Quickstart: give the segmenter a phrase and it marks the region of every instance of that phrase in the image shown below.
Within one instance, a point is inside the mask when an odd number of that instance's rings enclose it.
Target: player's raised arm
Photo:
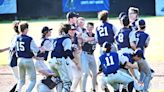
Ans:
[[[9,47],[1,49],[0,48],[0,53],[5,51],[9,50]]]
[[[45,48],[43,47],[38,48],[34,41],[35,40],[32,40],[30,46],[31,49],[36,56],[38,53],[43,53],[45,50]]]

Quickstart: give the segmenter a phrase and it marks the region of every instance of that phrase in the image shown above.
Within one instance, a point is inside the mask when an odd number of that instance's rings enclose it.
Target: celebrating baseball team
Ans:
[[[85,23],[86,19],[82,17],[77,13],[73,12],[68,12],[66,16],[68,23],[64,23],[60,25],[58,32],[59,36],[54,38],[50,38],[52,29],[47,26],[44,26],[41,31],[41,41],[40,46],[37,46],[33,38],[27,34],[29,30],[29,26],[28,22],[24,21],[13,21],[13,28],[16,34],[12,40],[10,47],[0,50],[2,52],[9,49],[10,55],[9,62],[10,62],[9,66],[11,67],[14,77],[17,82],[9,92],[23,92],[22,88],[26,81],[26,77],[28,74],[28,84],[25,90],[26,92],[30,92],[36,88],[38,92],[77,92],[78,89],[81,92],[112,92],[113,90],[109,89],[109,85],[114,89],[114,92],[148,92],[150,82],[153,77],[154,72],[151,68],[147,61],[145,57],[145,48],[147,48],[149,44],[150,38],[149,34],[145,32],[146,27],[146,23],[144,19],[139,19],[139,9],[135,7],[129,7],[128,12],[120,12],[118,21],[120,21],[121,28],[108,22],[109,11],[103,10],[98,13],[98,19],[100,22],[97,27],[93,22],[89,22]],[[97,46],[100,46],[99,56],[93,54]],[[87,78],[90,77],[92,82],[90,82],[91,86],[87,87]],[[37,72],[42,76],[39,80],[39,82],[36,82],[37,76]],[[102,89],[96,89],[99,85]],[[94,58],[98,56],[98,61]],[[101,79],[99,80],[97,79],[98,75]]]

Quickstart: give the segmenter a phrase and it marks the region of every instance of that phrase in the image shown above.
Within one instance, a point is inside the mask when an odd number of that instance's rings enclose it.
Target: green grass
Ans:
[[[146,56],[147,60],[148,60],[154,63],[155,62],[164,62],[164,56],[163,58],[164,52],[164,36],[163,38],[164,31],[164,27],[163,25],[164,21],[164,17],[142,17],[145,19],[147,27],[146,32],[149,33],[151,38],[149,46],[146,50]],[[29,21],[29,32],[28,34],[32,36],[37,43],[40,39],[41,35],[41,30],[43,26],[48,26],[53,28],[52,37],[56,37],[58,33],[58,29],[60,24],[62,23],[66,23],[66,22],[65,18],[64,20],[48,20],[50,21],[45,20],[41,20]],[[9,46],[12,38],[14,35],[15,34],[12,28],[12,22],[10,21],[9,21],[2,23],[1,21],[0,26],[0,44],[1,44],[0,48],[4,48]],[[0,53],[0,65],[6,65],[8,62],[8,52],[2,52],[4,53]],[[115,27],[120,27],[120,26],[119,22],[117,18],[112,18],[108,21],[112,23],[117,26]],[[86,19],[86,22],[90,21],[95,23],[97,26],[98,22],[97,19],[93,18],[94,19]]]

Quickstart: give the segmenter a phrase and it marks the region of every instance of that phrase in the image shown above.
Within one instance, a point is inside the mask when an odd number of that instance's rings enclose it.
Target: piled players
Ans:
[[[138,20],[139,8],[130,7],[127,16],[124,12],[119,15],[119,19],[122,26],[119,32],[116,30],[116,26],[108,22],[108,11],[104,10],[98,13],[98,18],[100,21],[100,25],[96,27],[95,35],[94,32],[94,23],[90,22],[87,23],[87,27],[85,29],[85,18],[81,17],[75,12],[69,12],[67,15],[68,24],[62,24],[59,29],[60,36],[54,39],[49,39],[52,29],[49,29],[49,27],[44,27],[42,30],[42,42],[40,47],[37,47],[31,37],[27,35],[28,30],[28,26],[29,26],[27,22],[20,22],[17,27],[19,34],[16,36],[10,49],[16,54],[16,58],[15,62],[19,61],[18,62],[18,71],[19,79],[16,91],[20,92],[22,87],[25,83],[25,77],[26,71],[30,78],[30,84],[26,90],[26,92],[31,92],[35,84],[36,80],[36,73],[35,68],[41,74],[46,77],[37,84],[37,88],[38,92],[52,92],[53,88],[57,87],[57,92],[76,92],[78,84],[82,84],[80,86],[82,92],[87,92],[87,78],[91,70],[92,86],[91,92],[97,92],[96,86],[97,82],[97,68],[96,61],[94,55],[94,51],[98,42],[100,49],[100,57],[99,59],[100,63],[99,67],[103,75],[100,83],[103,91],[105,92],[109,92],[108,85],[109,84],[113,87],[115,92],[119,92],[119,85],[122,84],[125,86],[126,90],[122,90],[122,92],[132,92],[133,88],[137,90],[143,90],[143,92],[147,92],[148,90],[149,83],[151,79],[151,71],[150,67],[146,61],[144,55],[145,49],[148,45],[150,38],[148,34],[144,32],[146,27],[146,24],[144,20]],[[48,57],[48,54],[51,50],[51,59],[49,62],[50,67],[49,69],[45,63]],[[133,71],[133,69],[139,69],[140,76]],[[35,67],[32,58],[36,59]],[[131,72],[127,71],[131,69]],[[138,81],[140,85],[137,84]]]

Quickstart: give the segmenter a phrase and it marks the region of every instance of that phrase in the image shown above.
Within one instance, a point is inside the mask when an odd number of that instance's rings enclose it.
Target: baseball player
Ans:
[[[98,19],[102,22],[100,24],[96,29],[95,38],[100,46],[101,48],[102,46],[102,44],[106,41],[112,44],[112,51],[116,51],[116,49],[114,45],[113,46],[114,41],[114,37],[117,32],[117,30],[114,26],[113,24],[109,23],[108,22],[108,11],[104,10],[100,11],[98,14]],[[102,54],[102,51],[101,52]]]
[[[135,7],[129,7],[128,12],[129,19],[130,21],[130,25],[133,31],[134,30],[138,30],[136,23],[137,20],[138,22],[139,14],[139,9]]]
[[[75,27],[70,25],[71,24],[64,24],[62,25],[61,25],[60,29],[59,29],[61,37],[57,38],[55,42],[54,43],[54,49],[51,54],[51,58],[52,58],[49,62],[50,64],[54,64],[56,69],[58,70],[60,76],[63,83],[63,88],[61,92],[70,92],[70,88],[72,83],[69,75],[69,72],[72,72],[67,69],[69,68],[67,68],[71,60],[72,59],[74,58],[71,47],[72,45],[72,43],[71,38],[74,37],[75,32],[76,28]]]
[[[28,26],[29,26],[27,22],[20,22],[19,27],[20,36],[18,36],[15,44],[17,56],[18,58],[18,64],[19,70],[18,68],[19,77],[19,81],[17,86],[16,89],[17,92],[21,92],[21,90],[24,84],[25,84],[25,81],[26,71],[29,76],[30,83],[26,90],[26,92],[31,92],[35,85],[36,81],[36,73],[34,65],[32,58],[35,54],[40,53],[45,51],[43,47],[39,48],[36,45],[31,37],[27,35],[27,34],[29,30],[28,31]]]
[[[91,69],[92,74],[92,92],[96,92],[96,88],[97,74],[97,68],[95,58],[93,54],[94,51],[96,46],[96,41],[90,41],[86,38],[93,37],[93,39],[95,34],[91,31],[94,29],[94,24],[92,22],[88,22],[87,25],[87,32],[82,34],[83,41],[82,46],[81,61],[83,75],[82,80],[82,92],[86,92],[86,88],[88,73],[89,75]]]
[[[77,19],[79,16],[79,14],[74,12],[68,12],[66,16],[68,23],[69,24],[74,26],[77,27]]]
[[[135,51],[132,56],[132,57],[137,63],[139,68],[140,74],[140,82],[144,84],[143,91],[144,92],[148,92],[149,85],[150,81],[152,78],[151,74],[152,75],[151,69],[148,64],[145,58],[142,50],[137,49],[136,51],[135,49]]]
[[[136,50],[137,49],[136,44],[137,37],[136,39],[135,34],[138,29],[136,23],[138,21],[139,15],[139,9],[135,7],[130,7],[128,10],[128,15],[130,23],[130,27],[132,30],[133,31],[129,34],[133,37],[130,37],[134,39],[134,40],[135,41],[131,42],[131,46],[133,50]]]
[[[138,80],[137,76],[133,73],[134,69],[125,67],[123,64],[120,64],[120,69],[119,70],[133,77],[133,79],[137,81]],[[126,57],[128,59],[128,63],[129,62],[133,64],[137,64],[136,65],[138,64],[136,63],[135,62],[132,58],[132,55],[128,53],[123,53],[122,55]],[[124,88],[122,88],[122,92],[128,92],[127,89],[127,85],[124,85],[120,84],[120,88],[121,86]],[[137,89],[136,92],[139,92]],[[120,89],[120,90],[121,90],[121,89]]]
[[[129,18],[125,15],[121,17],[120,20],[121,23],[123,27],[122,27],[118,33],[115,38],[116,43],[118,47],[118,51],[124,53],[132,53],[133,51],[132,46],[133,48],[133,44],[136,39],[134,39],[134,38],[131,34],[132,31],[129,27]]]
[[[51,36],[51,30],[53,30],[48,27],[46,25],[44,28],[43,26],[42,33],[42,39],[41,46],[44,46],[46,50],[45,53],[38,54],[36,58],[35,66],[37,71],[41,74],[42,74],[44,78],[45,75],[45,78],[41,79],[40,83],[37,84],[37,91],[40,92],[51,92],[54,87],[56,86],[57,88],[57,92],[60,92],[62,89],[62,82],[58,74],[55,73],[47,67],[47,66],[44,62],[47,60],[50,49],[51,51],[52,42],[50,38],[49,40],[49,36]]]
[[[79,35],[84,32],[86,32],[86,28],[84,27],[85,25],[85,19],[82,17],[78,17],[77,22],[77,26],[78,24],[77,29],[77,33],[76,31],[77,35]]]
[[[116,42],[118,45],[119,52],[124,53],[129,53],[129,54],[133,52],[133,51],[137,49],[137,44],[136,46],[137,39],[135,34],[136,32],[136,28],[134,31],[134,28],[130,28],[129,30],[129,23],[131,22],[128,22],[132,19],[134,19],[134,15],[135,15],[137,14],[133,14],[135,10],[136,9],[132,10],[134,9],[132,8],[133,9],[129,8],[129,18],[125,15],[122,17],[120,17],[121,21],[120,19],[122,26],[123,24],[123,27],[120,31],[116,37]],[[134,69],[133,75],[134,74],[139,80],[139,73],[137,69]],[[128,30],[130,31],[127,31]]]
[[[105,53],[100,56],[99,59],[101,63],[100,66],[102,67],[100,67],[105,76],[104,79],[106,82],[107,83],[111,85],[114,89],[114,92],[119,92],[119,83],[121,83],[125,85],[128,85],[128,92],[132,92],[133,88],[134,87],[139,90],[140,90],[143,88],[138,85],[137,84],[130,75],[127,74],[119,70],[120,66],[120,63],[124,65],[125,67],[136,68],[138,67],[134,65],[129,62],[128,62],[127,58],[122,55],[119,54],[115,52],[111,52],[110,49],[111,51],[111,45],[107,42],[106,42],[103,44],[104,50]]]
[[[72,39],[71,37],[72,43],[72,49],[74,57],[75,58],[68,63],[70,63],[68,67],[72,72],[69,72],[70,77],[72,81],[71,90],[71,92],[75,92],[79,82],[80,82],[82,72],[81,71],[80,55],[81,55],[80,39],[78,38],[82,33],[83,28],[84,30],[85,19],[82,17],[78,17],[80,16],[76,13],[74,12],[70,12],[66,14],[68,15],[66,16],[68,21],[70,25],[74,26],[76,28],[74,37]]]
[[[145,31],[146,25],[144,20],[142,19],[138,21],[138,29],[140,29],[136,32],[136,36],[137,40],[136,42],[137,48],[139,48],[144,51],[147,46],[148,46],[150,39],[150,38],[149,34],[145,33]]]
[[[145,21],[142,19],[141,18],[138,22],[138,31],[136,33],[137,42],[136,40],[137,48],[143,50],[143,54],[145,52],[145,48],[147,48],[149,44],[150,38],[149,34],[145,33],[146,25]],[[153,77],[154,70],[152,69],[151,68],[152,76]]]
[[[15,79],[18,81],[18,73],[17,60],[16,51],[16,47],[14,45],[18,36],[19,36],[19,32],[18,27],[20,21],[14,21],[13,24],[13,28],[16,34],[13,38],[11,42],[9,54],[9,65],[11,68]],[[10,91],[11,92],[15,92],[15,91],[17,84],[17,82]]]
[[[99,26],[96,28],[95,37],[96,40],[100,46],[100,55],[103,54],[102,45],[103,43],[107,41],[108,42],[112,44],[112,51],[116,51],[116,49],[113,43],[114,43],[114,37],[117,32],[117,31],[113,24],[109,23],[108,22],[108,11],[104,10],[100,11],[98,14],[98,18],[101,22]],[[104,91],[105,89],[105,92],[109,92],[108,88],[107,88],[106,84],[102,79],[101,81],[101,87]]]

